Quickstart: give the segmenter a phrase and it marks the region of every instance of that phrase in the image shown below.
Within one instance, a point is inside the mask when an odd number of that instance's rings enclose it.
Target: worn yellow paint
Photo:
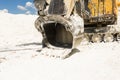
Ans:
[[[88,7],[89,7],[91,14],[91,16],[95,17],[93,16],[99,16],[105,14],[113,14],[113,13],[117,15],[118,11],[118,6],[120,6],[120,2],[117,1],[119,0],[90,0]],[[116,6],[112,7],[113,3],[115,5]]]
[[[120,7],[120,2],[116,3],[118,4],[118,7]]]
[[[120,6],[120,2],[117,0],[90,0],[88,6],[88,7],[90,10],[91,16],[90,14],[91,17],[100,16],[104,14],[113,14],[113,13],[117,15],[118,11],[118,6]],[[75,5],[75,2],[80,0],[64,0],[66,11],[66,17],[69,18],[72,11]],[[46,0],[49,5],[50,3],[50,1],[52,0]],[[115,6],[114,7],[113,9],[112,6],[113,2]]]

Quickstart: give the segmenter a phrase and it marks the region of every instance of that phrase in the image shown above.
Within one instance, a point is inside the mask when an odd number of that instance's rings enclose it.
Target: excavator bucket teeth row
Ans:
[[[65,58],[69,57],[70,54],[72,50],[70,49],[54,49],[44,48],[42,49],[40,54],[46,56],[54,58],[66,59]]]

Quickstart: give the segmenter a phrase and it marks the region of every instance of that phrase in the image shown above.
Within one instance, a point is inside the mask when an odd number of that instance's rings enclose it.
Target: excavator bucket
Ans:
[[[54,15],[56,16],[47,16],[45,19],[47,20],[42,20],[45,22],[41,22],[42,18],[41,20],[41,17],[38,18],[35,23],[36,23],[36,26],[39,27],[41,34],[42,32],[43,38],[43,42],[42,40],[43,46],[43,48],[41,53],[45,53],[45,55],[53,57],[65,58],[68,57],[72,50],[76,48],[80,43],[82,41],[80,41],[82,37],[82,33],[81,32],[82,27],[78,27],[77,29],[77,25],[74,29],[73,24],[64,18],[58,15],[59,16]],[[83,22],[82,20],[81,18],[81,22]],[[79,35],[80,33],[81,35]],[[47,50],[47,54],[46,52]],[[57,54],[56,52],[57,50]]]
[[[51,0],[50,3],[48,3],[47,15],[43,16],[40,15],[38,19],[36,20],[35,25],[39,32],[40,31],[42,34],[43,38],[42,45],[43,43],[43,48],[41,52],[42,53],[43,53],[48,56],[55,57],[65,58],[68,57],[72,50],[73,50],[80,44],[83,30],[84,30],[84,25],[83,20],[79,15],[75,14],[75,16],[70,16],[73,10],[74,5],[73,0],[69,0],[69,4],[70,3],[69,5],[67,0],[66,2],[63,0]],[[65,6],[67,5],[68,10],[66,12],[66,8]],[[66,15],[66,19],[65,17]],[[68,17],[70,18],[67,18]]]

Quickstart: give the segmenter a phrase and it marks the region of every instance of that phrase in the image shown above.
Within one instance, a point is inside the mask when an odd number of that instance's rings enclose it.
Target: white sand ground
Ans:
[[[120,80],[120,44],[119,42],[107,43],[91,44],[87,46],[82,46],[80,52],[78,52],[70,57],[64,60],[56,59],[51,58],[40,55],[40,53],[36,51],[40,49],[41,49],[41,42],[42,38],[41,36],[34,27],[34,21],[37,17],[38,16],[30,15],[15,15],[7,13],[0,13],[0,80]]]

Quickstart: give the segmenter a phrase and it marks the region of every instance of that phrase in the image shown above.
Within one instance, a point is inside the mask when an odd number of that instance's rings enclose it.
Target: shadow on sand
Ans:
[[[33,43],[28,43],[16,45],[16,46],[20,47],[23,46],[27,46],[36,45],[40,46],[38,45],[42,45],[42,43],[36,42],[31,42]]]
[[[42,45],[42,43],[39,43],[39,42],[25,43],[25,44],[20,44],[15,46],[15,47],[12,48],[8,48],[6,49],[6,48],[1,49],[0,52],[11,52],[11,51],[24,51],[24,50],[35,50],[35,49],[39,49],[38,46]],[[34,44],[36,47],[33,46]],[[31,47],[32,45],[33,47]],[[29,47],[30,46],[30,47]]]

